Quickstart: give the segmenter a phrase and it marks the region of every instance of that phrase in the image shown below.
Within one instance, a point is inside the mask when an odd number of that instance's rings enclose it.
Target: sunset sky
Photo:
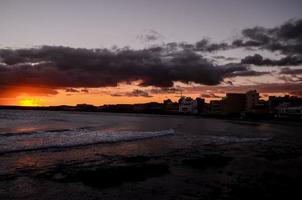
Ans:
[[[205,98],[207,101],[220,98],[227,92],[244,92],[251,89],[256,89],[261,92],[264,99],[269,95],[293,95],[302,96],[302,0],[146,0],[0,0],[0,105],[31,105],[35,106],[56,105],[75,105],[81,103],[87,103],[97,105],[123,103],[136,103],[156,101],[160,102],[168,98],[176,101],[181,94],[188,96]]]

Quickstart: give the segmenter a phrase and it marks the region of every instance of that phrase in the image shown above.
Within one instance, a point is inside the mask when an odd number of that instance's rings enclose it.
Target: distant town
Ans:
[[[203,98],[198,98],[194,99],[190,97],[181,96],[178,102],[174,102],[169,99],[163,101],[163,103],[154,102],[138,104],[121,104],[97,106],[86,104],[79,104],[75,106],[68,106],[64,105],[60,106],[38,107],[3,106],[0,106],[0,109],[23,109],[46,110],[78,111],[125,113],[139,113],[162,114],[189,115],[198,115],[208,117],[233,118],[250,119],[270,119],[274,118],[285,119],[302,119],[302,98],[295,96],[286,95],[284,96],[269,96],[267,100],[261,100],[259,94],[256,90],[252,90],[245,93],[227,93],[226,96],[219,100],[212,100],[207,104]]]

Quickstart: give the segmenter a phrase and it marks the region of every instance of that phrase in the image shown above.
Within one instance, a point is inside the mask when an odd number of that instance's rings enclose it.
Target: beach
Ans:
[[[302,125],[298,122],[289,122],[281,123],[261,121],[250,121],[211,119],[194,116],[181,116],[129,114],[41,111],[0,110],[0,199],[183,199],[300,199],[301,195],[299,189],[302,181]]]

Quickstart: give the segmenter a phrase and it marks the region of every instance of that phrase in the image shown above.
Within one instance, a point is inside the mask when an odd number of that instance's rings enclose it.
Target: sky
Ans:
[[[169,98],[176,101],[181,92],[186,95],[194,97],[203,97],[208,101],[222,96],[227,92],[244,92],[250,89],[258,89],[265,97],[269,95],[302,95],[302,51],[302,2],[298,0],[155,0],[54,0],[0,0],[0,90],[0,105],[75,105],[79,103],[88,103],[96,105],[122,103],[137,103],[163,100]]]

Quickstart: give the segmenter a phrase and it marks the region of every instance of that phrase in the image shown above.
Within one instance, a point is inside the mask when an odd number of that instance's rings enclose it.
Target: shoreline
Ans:
[[[294,124],[298,123],[302,121],[302,118],[277,118],[273,117],[269,118],[261,118],[261,117],[258,119],[254,117],[250,118],[246,117],[247,118],[235,117],[233,116],[231,117],[223,115],[217,115],[199,114],[195,114],[173,113],[161,113],[139,112],[118,112],[100,111],[74,110],[54,109],[51,107],[27,107],[13,106],[13,108],[9,106],[10,107],[4,106],[0,106],[0,110],[18,110],[39,111],[46,111],[63,112],[78,113],[76,112],[83,113],[91,113],[112,114],[122,114],[120,115],[126,114],[142,116],[142,115],[149,116],[177,116],[198,118],[209,119],[214,119],[232,121],[253,122],[276,124],[284,123],[283,124],[285,125],[290,124]]]

